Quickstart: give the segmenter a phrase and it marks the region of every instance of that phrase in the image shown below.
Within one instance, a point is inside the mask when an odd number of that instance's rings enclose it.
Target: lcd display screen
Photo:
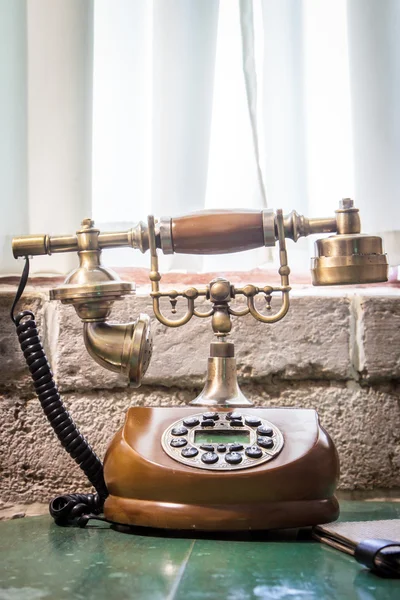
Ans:
[[[233,443],[237,443],[246,444],[250,442],[250,431],[195,431],[195,444],[210,444],[214,443],[219,444]]]

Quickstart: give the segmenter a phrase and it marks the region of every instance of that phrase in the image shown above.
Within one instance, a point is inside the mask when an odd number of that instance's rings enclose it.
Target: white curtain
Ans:
[[[268,207],[298,210],[308,216],[331,216],[341,197],[354,196],[366,231],[383,234],[392,265],[400,263],[400,172],[395,163],[400,150],[400,121],[398,115],[400,36],[400,2],[391,0],[97,0],[0,0],[0,116],[3,134],[0,140],[0,170],[2,213],[3,272],[18,271],[8,249],[12,234],[36,232],[71,233],[90,212],[102,228],[116,229],[145,218],[147,214],[175,215],[205,208]],[[248,268],[264,263],[271,256],[263,249],[222,258],[167,256],[162,268],[202,270]],[[108,265],[148,266],[148,257],[118,250],[104,253]],[[73,257],[58,256],[34,260],[35,270],[64,271],[73,263]],[[310,249],[308,240],[288,247],[292,268],[307,268]]]
[[[175,215],[208,208],[262,207],[266,205],[256,179],[257,174],[242,65],[242,49],[239,3],[214,0],[138,0],[118,0],[111,5],[107,0],[100,0],[95,3],[94,73],[93,215],[105,228],[112,227],[114,219],[123,227],[152,213],[160,216]],[[162,258],[162,268],[200,270],[239,268],[259,265],[268,258],[267,250],[261,250],[218,259],[176,255]],[[128,264],[132,259],[131,253],[117,250],[105,257],[109,264]],[[149,266],[149,256],[135,256],[135,265]]]
[[[93,6],[91,0],[0,0],[0,204],[1,208],[0,239],[2,254],[1,272],[6,273],[20,273],[23,266],[12,258],[11,241],[13,235],[35,233],[65,233],[74,232],[82,219],[91,212],[92,71],[93,39]],[[32,263],[33,271],[65,272],[77,265],[76,257],[71,255],[56,255],[50,257],[37,257]]]

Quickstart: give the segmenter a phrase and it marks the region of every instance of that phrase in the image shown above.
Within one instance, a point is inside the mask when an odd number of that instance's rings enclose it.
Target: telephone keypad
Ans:
[[[173,439],[170,441],[170,445],[175,448],[184,446],[188,443],[186,439],[182,438],[175,438],[177,439]]]
[[[216,453],[212,452],[206,452],[201,456],[201,460],[205,463],[208,464],[212,464],[216,463],[219,459],[218,455]]]
[[[226,418],[228,420],[242,420],[242,415],[238,412],[234,411],[234,412],[227,413]]]
[[[270,437],[273,435],[273,431],[271,428],[263,426],[259,426],[257,429],[257,431],[258,435],[262,436],[266,436]]]
[[[218,413],[214,412],[205,412],[207,413],[203,413],[203,416],[202,414],[203,419],[208,420],[208,419],[217,420],[219,419],[219,417]]]
[[[269,437],[264,437],[266,438],[258,438],[257,440],[257,444],[263,448],[273,448],[274,444],[273,440]]]
[[[183,425],[190,428],[198,425],[200,421],[199,420],[199,419],[195,417],[191,417],[183,420]]]
[[[250,426],[253,427],[259,426],[261,425],[261,421],[259,418],[250,416],[245,418],[245,423]]]
[[[187,447],[189,448],[185,448],[181,451],[181,455],[186,458],[191,458],[197,456],[199,452],[197,448],[193,447]]]
[[[263,454],[261,448],[260,448],[257,446],[252,446],[247,448],[246,447],[245,453],[248,457],[253,458],[260,458],[262,455]]]
[[[229,445],[229,451],[232,452],[238,452],[243,450],[244,448],[245,447],[241,444],[236,444],[234,443]]]
[[[248,414],[235,411],[227,411],[223,409],[195,414],[187,414],[177,421],[169,425],[164,432],[161,441],[162,446],[167,455],[188,467],[220,471],[240,470],[256,467],[269,461],[279,454],[284,444],[283,435],[277,426],[262,417],[262,410]]]
[[[241,454],[236,452],[231,452],[227,454],[226,453],[225,459],[227,463],[235,465],[241,463],[243,458]]]
[[[182,436],[187,434],[188,433],[188,429],[186,427],[182,426],[177,426],[179,427],[176,427],[171,430],[171,434],[174,436]]]
[[[202,427],[214,427],[215,425],[215,421],[211,419],[205,419],[207,420],[203,420],[201,424]]]

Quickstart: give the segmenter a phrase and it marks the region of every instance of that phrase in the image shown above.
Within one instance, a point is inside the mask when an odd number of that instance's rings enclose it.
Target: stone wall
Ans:
[[[315,407],[319,412],[322,423],[334,439],[341,459],[341,489],[400,488],[400,291],[389,287],[379,289],[319,290],[299,289],[293,294],[290,312],[284,320],[273,325],[262,325],[248,316],[234,322],[232,338],[235,342],[240,383],[245,394],[259,405]],[[82,325],[72,308],[48,302],[46,289],[31,289],[24,296],[23,305],[35,312],[46,350],[65,402],[79,426],[99,454],[103,455],[108,442],[123,420],[126,409],[131,405],[185,405],[201,390],[212,331],[207,321],[193,318],[184,328],[168,329],[153,320],[154,346],[152,362],[142,387],[138,390],[127,388],[124,379],[96,365],[86,352],[81,334]],[[0,504],[43,501],[56,494],[67,491],[84,491],[89,488],[80,471],[59,445],[41,412],[8,314],[15,288],[3,285],[0,296]],[[115,303],[113,320],[123,322],[135,318],[139,312],[153,313],[147,296],[137,296]]]

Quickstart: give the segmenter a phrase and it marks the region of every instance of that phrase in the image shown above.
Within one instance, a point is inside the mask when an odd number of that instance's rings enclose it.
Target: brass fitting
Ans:
[[[60,235],[52,236],[45,234],[39,234],[19,236],[14,237],[12,241],[12,247],[14,258],[26,256],[49,255],[56,253],[75,252],[79,250],[78,231],[76,235]],[[143,222],[138,222],[134,227],[126,231],[97,233],[97,245],[100,250],[108,248],[127,247],[138,249],[143,253],[147,251],[149,247],[147,228]],[[91,219],[84,219],[81,226],[86,227],[93,222]]]
[[[94,227],[94,222],[90,219],[85,219],[76,234],[79,263],[79,267],[69,274],[62,285],[50,291],[50,299],[59,300],[65,304],[72,304],[83,322],[89,322],[104,321],[110,314],[114,301],[121,299],[124,295],[133,293],[135,289],[134,284],[121,281],[118,275],[113,271],[101,265],[101,250],[98,241],[100,231]]]
[[[293,211],[283,217],[285,238],[289,238],[296,242],[300,237],[304,237],[318,233],[356,234],[360,233],[361,227],[359,213],[359,209],[355,208],[353,200],[348,198],[340,200],[339,209],[335,211],[335,217],[321,218],[308,218]],[[277,224],[275,221],[275,229],[277,237]]]
[[[127,376],[131,385],[138,388],[150,361],[152,346],[149,317],[143,314],[134,322],[123,324],[107,323],[106,320],[110,314],[115,300],[120,300],[127,294],[134,293],[135,287],[133,283],[122,282],[116,273],[101,264],[101,249],[99,245],[99,230],[94,227],[94,222],[90,219],[85,219],[76,234],[76,241],[80,266],[68,275],[63,285],[50,291],[50,299],[60,300],[64,304],[72,304],[84,325],[84,341],[90,356],[100,365],[112,371],[121,373]]]
[[[210,282],[206,298],[210,300],[213,304],[212,327],[214,333],[218,336],[224,336],[230,333],[232,326],[229,310],[229,304],[234,295],[234,289],[230,282],[223,278],[217,278]]]
[[[316,286],[325,285],[338,285],[375,283],[388,281],[388,264],[387,257],[383,250],[382,239],[378,236],[365,235],[360,233],[361,227],[359,212],[354,206],[353,200],[346,198],[339,203],[339,208],[336,212],[336,235],[316,240],[315,244],[316,256],[311,259],[312,284]]]
[[[206,382],[202,391],[195,399],[190,402],[190,406],[206,406],[246,407],[250,407],[254,405],[242,392],[238,383],[237,376],[237,369],[233,343],[221,341],[211,343],[210,348],[210,356],[208,359]]]

